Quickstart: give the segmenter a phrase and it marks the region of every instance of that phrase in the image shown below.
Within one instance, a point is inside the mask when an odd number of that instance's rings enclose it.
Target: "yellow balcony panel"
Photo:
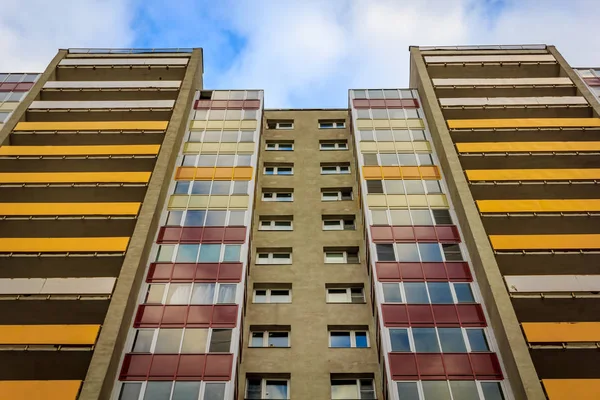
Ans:
[[[100,325],[0,325],[0,344],[7,345],[94,345],[100,329]]]
[[[591,180],[600,179],[600,169],[592,168],[585,168],[581,169],[518,169],[466,170],[465,172],[469,181],[543,181],[566,180]]]
[[[394,125],[391,125],[389,120],[385,119],[387,120],[373,120],[372,123],[374,128],[377,129],[389,129],[389,128]],[[403,121],[405,120],[400,120]]]
[[[18,183],[22,184],[51,183],[148,183],[152,172],[70,172],[66,173],[52,172],[39,173],[0,173],[0,183]]]
[[[167,129],[168,121],[105,121],[97,122],[80,121],[76,122],[19,122],[14,129],[16,131],[114,131],[127,130],[125,131],[138,130],[153,130],[163,131]]]
[[[12,111],[21,103],[17,102],[5,102],[1,104],[0,105],[0,111]]]
[[[212,122],[218,122],[222,128],[222,129],[227,130],[239,130],[241,126],[241,121],[233,121],[227,120],[229,121],[209,121],[209,127],[211,127]]]
[[[257,126],[257,121],[255,120],[242,120],[240,126],[241,129],[244,130],[256,130]]]
[[[174,209],[184,209],[188,206],[189,196],[187,195],[172,195],[169,200],[168,207],[169,210]]]
[[[566,234],[562,235],[558,234],[554,235],[489,235],[492,246],[495,250],[568,250],[593,249],[600,249],[600,234]]]
[[[600,127],[600,118],[524,118],[522,119],[467,119],[447,120],[448,127],[451,129],[482,129],[505,128],[540,128],[563,127]]]
[[[369,152],[369,153],[378,151],[378,143],[374,142],[360,142],[360,151],[363,152]]]
[[[529,343],[561,343],[584,342],[600,342],[600,322],[530,322],[521,324],[526,338]]]
[[[0,382],[0,391],[2,399],[19,400],[76,400],[82,381],[76,380],[54,380],[46,381],[24,380],[9,381],[4,380]]]
[[[93,145],[89,146],[0,146],[0,156],[79,156],[112,155],[157,155],[160,149],[160,145]]]
[[[463,143],[457,143],[456,147],[459,153],[499,153],[522,152],[577,152],[600,151],[600,141],[578,141],[576,142],[485,142]]]
[[[206,129],[207,123],[207,121],[203,120],[197,120],[191,122],[190,127],[191,130],[202,130]]]
[[[386,195],[382,194],[367,194],[367,203],[369,207],[387,207]]]
[[[0,203],[0,215],[7,216],[37,216],[44,215],[51,216],[74,215],[137,215],[140,207],[141,203],[137,202],[82,202],[78,203]]]
[[[27,253],[50,252],[123,252],[126,250],[130,237],[103,237],[47,238],[41,237],[39,238],[0,238],[0,252],[7,253]]]
[[[428,202],[430,207],[441,208],[449,208],[449,204],[445,194],[428,194],[427,197]]]
[[[534,200],[481,200],[475,201],[481,213],[538,212],[595,212],[600,211],[600,200],[592,199],[562,199],[558,200],[546,199],[538,199]]]
[[[358,119],[357,122],[357,128],[360,129],[372,129],[373,127],[373,120],[369,119]]]
[[[600,379],[543,379],[542,382],[549,400],[595,400],[600,399]]]

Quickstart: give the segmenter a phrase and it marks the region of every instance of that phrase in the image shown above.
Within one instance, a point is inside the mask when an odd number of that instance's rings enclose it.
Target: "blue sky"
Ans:
[[[0,71],[41,71],[59,48],[80,47],[203,47],[205,88],[264,88],[266,106],[271,108],[304,107],[347,107],[347,89],[352,88],[379,87],[407,87],[409,77],[409,45],[504,44],[540,43],[555,44],[570,63],[577,66],[600,66],[600,41],[597,40],[595,13],[597,0],[219,0],[60,0],[61,7],[45,0],[4,0],[0,17]]]

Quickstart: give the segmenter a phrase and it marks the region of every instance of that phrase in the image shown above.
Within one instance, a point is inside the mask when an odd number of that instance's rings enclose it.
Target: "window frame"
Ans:
[[[235,304],[237,303],[236,299],[238,295],[238,284],[225,282],[184,282],[171,281],[167,282],[159,282],[147,284],[146,292],[143,304],[178,305],[206,305],[229,304]],[[213,295],[212,302],[208,303],[191,303],[194,296],[194,288],[195,288],[201,285],[213,285]],[[176,285],[177,286],[182,286],[186,285],[189,286],[189,293],[188,298],[185,302],[179,303],[168,303],[168,298],[171,287]],[[219,302],[219,293],[222,286],[235,286],[235,294],[233,302]],[[157,288],[159,287],[163,287],[162,292],[162,297],[160,303],[154,302],[148,302],[147,300],[152,288]]]
[[[289,166],[280,165],[276,165],[274,166],[265,166],[263,169],[263,175],[272,176],[277,175],[286,176],[290,176],[294,175],[294,169],[293,165]],[[289,169],[290,173],[280,173],[281,169],[285,169],[285,170]],[[273,173],[267,173],[268,169],[272,169]]]
[[[350,165],[321,165],[320,167],[321,175],[344,175],[351,174],[351,170]],[[324,168],[335,168],[335,172],[325,172]],[[347,169],[348,170],[343,170],[343,169]]]
[[[293,191],[288,192],[278,191],[266,191],[268,192],[263,191],[261,195],[261,201],[270,202],[293,202]],[[288,194],[290,195],[289,200],[279,200],[278,197],[280,195],[285,195],[283,194]],[[272,199],[267,198],[266,199],[265,194],[271,194],[273,195]]]
[[[351,378],[347,379],[330,379],[331,395],[331,399],[338,399],[333,396],[333,382],[336,381],[355,381],[356,389],[357,389],[358,397],[357,399],[351,399],[354,400],[359,400],[362,398],[361,391],[361,381],[369,380],[371,383],[372,388],[373,386],[373,395],[372,399],[376,399],[377,397],[377,391],[374,379],[370,378]]]
[[[443,281],[439,282],[429,281],[423,281],[419,282],[379,282],[383,295],[383,303],[390,304],[478,304],[479,302],[471,282],[455,282]],[[424,284],[425,289],[428,299],[428,303],[409,303],[407,297],[406,292],[405,283],[416,284]],[[442,284],[447,282],[453,302],[451,303],[444,303],[432,302],[432,296],[430,290],[429,284]],[[383,285],[398,285],[401,298],[401,302],[394,302],[386,301],[384,287]],[[473,300],[472,302],[460,301],[455,286],[457,284],[465,284],[469,287]]]
[[[287,399],[290,399],[290,379],[282,379],[260,378],[254,378],[261,380],[261,395],[260,399],[269,399],[267,391],[267,382],[285,382],[287,389]],[[250,399],[248,392],[249,386],[248,382],[250,378],[246,378],[245,399]]]
[[[231,347],[234,342],[233,335],[233,328],[201,328],[184,327],[180,328],[134,328],[133,339],[129,348],[131,354],[146,354],[150,353],[155,354],[172,354],[172,352],[157,352],[157,348],[159,340],[160,331],[181,331],[181,335],[179,339],[178,350],[174,353],[183,354],[226,354],[231,352]],[[185,352],[183,347],[185,339],[185,335],[188,330],[202,330],[206,331],[206,337],[204,345],[204,351]],[[219,352],[211,352],[210,348],[213,338],[213,334],[215,330],[227,330],[231,331],[229,347],[229,351]],[[148,352],[144,351],[135,351],[136,346],[140,332],[149,332],[152,331],[152,338],[150,342],[150,347]]]
[[[292,304],[292,288],[254,288],[253,290],[252,303],[255,304]],[[284,291],[288,291],[288,301],[274,302],[271,301],[272,291],[280,291],[278,290]],[[256,291],[266,291],[265,298],[265,302],[256,302]]]
[[[294,128],[294,120],[267,120],[267,127],[268,129],[281,130],[293,130]]]
[[[250,336],[248,346],[250,348],[290,348],[291,346],[290,331],[268,330],[250,330]],[[287,346],[269,346],[269,333],[287,333]],[[254,333],[262,333],[262,346],[251,346]]]
[[[348,257],[349,251],[347,250],[337,251],[333,251],[329,250],[331,251],[324,251],[324,263],[329,264],[360,264],[360,260],[359,251],[356,252],[357,260],[357,262],[350,263],[348,262],[349,256]],[[342,253],[343,257],[342,258],[343,262],[335,262],[327,261],[328,259],[328,255],[326,254],[332,254],[332,253],[336,254],[338,253]]]
[[[320,151],[345,151],[349,149],[348,141],[346,140],[339,140],[337,141],[320,141],[319,143],[319,147]],[[333,145],[333,148],[326,148],[327,145]]]
[[[293,219],[275,219],[259,218],[258,231],[293,231]],[[277,229],[277,223],[283,223],[289,223],[289,229],[282,229]]]
[[[258,252],[257,250],[255,260],[255,265],[291,265],[293,261],[292,260],[292,252]],[[289,259],[288,257],[289,262],[273,262],[276,260],[278,261],[282,259],[277,259],[273,256],[277,254],[285,254],[289,255]],[[262,254],[266,254],[268,255],[267,262],[257,262],[261,259],[260,256]]]
[[[132,385],[139,384],[140,389],[134,400],[142,399],[143,400],[147,398],[146,396],[148,389],[148,383],[160,383],[171,384],[170,395],[170,399],[175,393],[175,388],[177,383],[188,382],[194,382],[200,384],[198,395],[200,400],[206,399],[207,391],[207,385],[216,385],[214,384],[222,385],[224,395],[223,400],[227,399],[227,396],[229,391],[227,382],[221,381],[205,381],[201,380],[187,381],[156,381],[136,380],[134,381],[120,381],[118,386],[116,384],[117,390],[114,399],[117,400],[130,400],[129,397],[123,399],[123,388],[127,385]]]
[[[201,262],[240,262],[242,258],[242,244],[220,243],[177,243],[173,244],[159,244],[156,252],[153,258],[155,262],[194,262],[192,263]],[[202,246],[209,246],[211,245],[219,245],[220,247],[218,260],[213,261],[201,260],[200,257],[202,250]],[[178,260],[179,253],[181,246],[198,246],[198,250],[195,260],[187,261]],[[233,260],[226,260],[227,249],[231,247],[239,247],[239,258],[237,261]],[[166,255],[170,257],[161,257],[163,249]]]
[[[346,128],[346,122],[347,121],[339,119],[341,120],[319,120],[318,123],[319,129],[342,129]],[[323,126],[323,124],[331,124],[331,126]]]
[[[357,349],[366,348],[370,348],[371,346],[368,330],[344,330],[334,329],[328,331],[328,342],[329,348],[359,348]],[[350,337],[350,347],[344,347],[332,346],[332,333],[348,333]],[[356,343],[356,333],[364,333],[366,338],[367,346],[365,347],[358,347]]]
[[[326,303],[329,304],[365,304],[366,302],[364,287],[357,287],[359,286],[354,287],[350,286],[351,287],[341,288],[332,287],[326,288]],[[346,290],[346,301],[332,301],[330,291],[331,290]],[[358,302],[352,301],[353,297],[352,296],[352,290],[357,290],[355,289],[360,289],[362,297],[362,301]]]
[[[356,230],[356,220],[353,215],[352,220],[352,224],[346,224],[346,221],[350,221],[350,218],[322,218],[322,231],[345,231]],[[337,222],[339,225],[329,225],[329,229],[325,222]]]
[[[351,190],[349,191],[350,195],[350,199],[343,199],[343,194],[344,190],[330,190],[332,191],[325,190],[321,190],[321,201],[353,201],[353,191]],[[334,199],[329,199],[325,198],[325,194],[333,194],[331,193],[336,193],[338,198]]]
[[[294,151],[294,143],[292,142],[266,142],[265,145],[265,151]],[[284,145],[288,145],[292,147],[289,149],[282,149],[281,146]],[[270,149],[269,147],[270,145],[274,146]]]

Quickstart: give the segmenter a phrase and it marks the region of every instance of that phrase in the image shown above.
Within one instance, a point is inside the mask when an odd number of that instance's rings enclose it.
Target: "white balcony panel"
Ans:
[[[586,105],[588,104],[584,97],[578,96],[549,96],[545,97],[502,97],[480,98],[441,98],[439,103],[443,106],[493,106],[516,105]]]
[[[548,77],[546,78],[444,78],[432,79],[434,86],[515,86],[547,85],[573,85],[572,81],[567,77]]]
[[[181,81],[170,81],[167,80],[163,81],[47,81],[43,88],[52,89],[60,89],[64,88],[67,89],[74,88],[72,89],[83,88],[81,89],[89,88],[93,89],[96,88],[100,89],[107,88],[107,89],[114,88],[179,88],[181,84]]]
[[[52,294],[93,294],[104,295],[111,294],[117,278],[18,278],[12,279],[8,278],[6,279],[0,279],[0,294],[7,295],[23,295]]]
[[[147,100],[125,101],[119,101],[112,100],[108,101],[33,101],[28,109],[123,109],[146,108],[173,108],[175,101],[173,100]]]
[[[508,288],[510,293],[537,293],[560,292],[591,292],[600,291],[600,275],[537,275],[515,276],[504,276]]]
[[[189,58],[111,58],[103,58],[100,57],[96,58],[67,58],[62,60],[59,64],[61,66],[94,65],[187,65]]]
[[[474,63],[523,62],[556,62],[555,58],[549,54],[540,54],[528,55],[522,54],[524,55],[468,55],[446,56],[425,56],[425,61],[428,63]]]

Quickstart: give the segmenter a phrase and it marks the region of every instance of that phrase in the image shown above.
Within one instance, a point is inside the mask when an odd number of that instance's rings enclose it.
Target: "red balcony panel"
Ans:
[[[453,225],[449,225],[443,226],[440,225],[435,227],[439,241],[445,243],[459,243],[461,242],[459,233],[457,227]]]
[[[14,91],[19,92],[25,92],[30,91],[34,83],[30,82],[24,82],[17,84],[17,85],[14,90]]]
[[[205,227],[201,242],[206,243],[222,243],[223,241],[225,231],[225,227]]]
[[[467,378],[468,379],[473,379],[474,375],[473,369],[470,361],[468,353],[443,353],[443,359],[448,379],[454,379],[458,380]]]
[[[447,272],[444,263],[430,262],[432,263],[423,263],[422,266],[424,276],[426,281],[448,281]]]
[[[444,366],[443,358],[441,353],[417,353],[416,358],[417,366],[420,377],[425,380],[446,380],[446,372]]]
[[[405,327],[410,325],[408,315],[407,306],[403,304],[381,304],[382,311],[382,315],[385,327]]]
[[[166,282],[170,281],[173,271],[173,263],[152,263],[149,268],[149,270],[146,281],[149,282]]]
[[[150,370],[153,354],[126,354],[123,363],[120,374],[119,379],[127,381],[144,380],[146,379]]]
[[[403,108],[418,108],[420,107],[419,103],[417,99],[403,99],[401,100]]]
[[[354,108],[370,108],[369,100],[365,99],[354,99],[353,102]]]
[[[415,242],[416,241],[414,230],[412,226],[401,226],[403,227],[396,226],[392,226],[393,236],[393,240],[396,242]]]
[[[431,226],[415,226],[413,227],[415,239],[420,242],[438,242],[438,238],[437,236],[435,227]]]
[[[152,327],[160,325],[162,318],[164,310],[164,306],[160,305],[139,305],[137,313],[134,322],[134,327],[139,328],[148,327]]]
[[[196,100],[194,107],[196,109],[209,109],[211,106],[211,101],[202,99],[203,100]]]
[[[195,272],[191,274],[194,281],[212,282],[217,281],[218,277],[219,269],[219,263],[200,263],[194,264]]]
[[[206,228],[198,227],[184,227],[181,234],[180,241],[182,243],[198,243],[202,242],[204,232]]]
[[[386,101],[382,99],[371,99],[370,101],[369,99],[370,108],[386,108]]]
[[[213,305],[193,305],[189,307],[189,311],[187,317],[186,326],[191,327],[201,328],[205,328],[209,327],[211,323],[211,319],[213,312]]]
[[[196,273],[197,263],[175,263],[173,270],[172,281],[184,282],[192,282],[194,279]]]
[[[252,110],[253,109],[258,110],[260,107],[260,100],[245,100],[243,104],[243,108]]]
[[[393,237],[392,228],[389,226],[373,226],[369,229],[371,229],[371,235],[372,241],[376,243],[379,242],[393,242]]]
[[[243,263],[221,263],[219,268],[218,277],[219,282],[241,282],[243,269]]]
[[[462,327],[484,327],[487,325],[486,323],[484,314],[480,304],[460,304],[456,305],[460,321]]]
[[[211,381],[227,381],[231,379],[233,356],[232,354],[206,354],[206,364],[204,372],[204,380]]]
[[[244,243],[246,238],[246,227],[226,227],[223,240],[224,243]]]
[[[215,305],[213,309],[212,320],[212,327],[221,328],[232,328],[236,326],[238,314],[238,305]]]
[[[227,106],[228,109],[242,109],[244,104],[243,100],[229,100]]]
[[[419,376],[416,358],[415,354],[411,353],[389,353],[389,357],[390,371],[393,380],[418,380]]]
[[[170,306],[165,306],[165,308],[161,322],[161,327],[178,327],[182,326],[186,324],[188,311],[188,306],[184,305],[168,305]]]
[[[180,241],[182,229],[181,227],[160,227],[157,239],[157,243],[177,243]]]
[[[198,380],[202,379],[204,371],[206,359],[206,355],[200,354],[183,354],[179,356],[177,371],[177,380]]]
[[[0,92],[6,92],[15,91],[17,84],[15,83],[3,83],[1,84],[0,85]]]
[[[402,281],[424,281],[424,272],[422,267],[420,263],[399,263],[401,278]]]
[[[433,304],[432,309],[436,326],[460,326],[460,321],[456,307],[452,304]]]
[[[379,281],[396,281],[396,282],[401,280],[400,270],[397,262],[377,262],[376,265],[377,277]]]
[[[600,78],[584,78],[584,81],[590,86],[600,86]]]
[[[468,263],[466,262],[448,262],[445,264],[448,275],[449,280],[455,282],[472,282],[473,280]]]
[[[403,104],[401,99],[386,99],[385,102],[386,108],[393,108],[391,109],[404,108],[403,105]]]
[[[496,353],[469,353],[469,355],[476,379],[483,380],[499,380],[503,379],[503,375],[501,369]]]
[[[216,109],[226,109],[228,104],[228,101],[224,100],[213,100],[211,103],[211,108]]]
[[[179,354],[155,354],[153,358],[148,378],[151,380],[174,380],[176,376],[178,367],[179,358]]]
[[[427,304],[408,304],[407,308],[410,324],[412,326],[431,326],[435,325],[435,322],[431,305]]]

